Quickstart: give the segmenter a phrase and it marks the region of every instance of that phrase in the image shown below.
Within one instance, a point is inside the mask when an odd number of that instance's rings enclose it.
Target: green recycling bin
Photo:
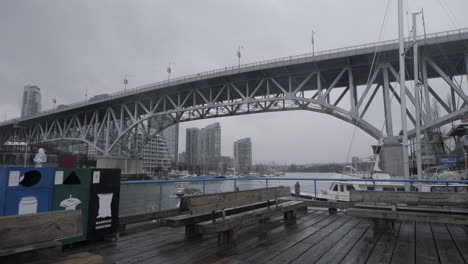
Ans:
[[[59,240],[64,244],[69,244],[81,241],[86,240],[87,236],[88,213],[90,192],[91,173],[91,169],[79,169],[73,168],[67,169],[56,169],[55,172],[54,182],[52,194],[52,210],[82,210],[82,228],[83,232],[80,236]]]

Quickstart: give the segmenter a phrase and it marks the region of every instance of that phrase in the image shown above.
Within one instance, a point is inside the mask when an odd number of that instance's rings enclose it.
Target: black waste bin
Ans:
[[[120,186],[121,170],[119,169],[92,169],[91,174],[91,182],[89,206],[88,217],[88,234],[87,238],[92,241],[101,239],[110,234],[116,233],[118,228]]]

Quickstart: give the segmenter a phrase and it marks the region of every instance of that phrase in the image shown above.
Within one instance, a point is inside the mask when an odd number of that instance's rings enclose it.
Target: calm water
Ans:
[[[290,186],[292,192],[297,180],[242,180],[242,177],[235,180],[219,181],[206,181],[204,186],[203,182],[192,183],[188,182],[157,184],[152,183],[144,184],[125,184],[121,185],[120,205],[120,216],[148,213],[155,211],[176,208],[179,202],[179,198],[175,196],[176,188],[192,188],[197,189],[206,193],[213,193],[230,191],[234,191],[236,185],[241,190],[245,190],[262,188],[275,186]],[[298,178],[302,179],[313,178],[333,178],[336,173],[288,173],[282,178]],[[314,193],[314,181],[299,180],[301,187],[301,192]],[[317,181],[317,192],[322,189],[328,189],[331,182],[325,182]]]

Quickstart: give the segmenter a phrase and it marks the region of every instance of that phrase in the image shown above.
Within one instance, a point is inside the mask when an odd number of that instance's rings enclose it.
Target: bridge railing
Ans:
[[[259,178],[222,178],[200,179],[196,178],[173,180],[125,181],[121,182],[120,205],[120,216],[126,216],[150,213],[152,212],[177,208],[180,200],[176,193],[185,194],[197,194],[212,193],[273,187],[278,186],[289,186],[294,194],[294,185],[299,181],[302,194],[312,198],[320,198],[322,193],[329,190],[332,184],[338,182],[351,182],[370,187],[369,189],[379,189],[375,187],[389,186],[403,188],[405,183],[413,187],[420,187],[420,185],[433,186],[436,191],[447,191],[468,192],[468,180],[420,180],[412,179],[408,180],[398,179],[371,179],[349,178],[276,178],[278,177],[266,178],[261,177]],[[459,184],[455,188],[453,184]]]
[[[294,60],[307,58],[312,59],[317,58],[318,61],[321,56],[342,52],[346,52],[368,48],[376,48],[388,45],[397,44],[399,40],[395,39],[394,40],[390,40],[357,45],[315,52],[315,53],[309,53],[267,60],[244,64],[237,66],[232,66],[178,77],[171,79],[145,85],[117,92],[112,94],[108,97],[90,102],[89,100],[81,101],[67,105],[66,108],[60,109],[50,109],[22,118],[11,119],[0,123],[0,126],[17,123],[17,122],[42,116],[57,112],[65,111],[74,108],[106,101],[143,92],[148,90],[152,90],[170,86],[179,82],[194,81],[200,79],[205,79],[206,77],[220,73],[226,73],[232,71],[240,71],[259,66],[278,62],[289,63]],[[468,33],[468,28],[453,30],[418,36],[419,40],[429,39],[430,38],[434,39],[445,38],[458,35],[461,37],[461,34]],[[411,38],[405,38],[405,42],[410,42]]]

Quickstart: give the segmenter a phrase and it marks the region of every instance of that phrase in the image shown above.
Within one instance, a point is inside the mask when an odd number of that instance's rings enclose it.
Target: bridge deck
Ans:
[[[262,226],[255,224],[240,230],[237,246],[217,247],[216,236],[207,236],[198,240],[184,241],[184,228],[176,229],[161,227],[134,232],[121,236],[117,242],[103,242],[86,245],[69,251],[87,251],[106,256],[116,263],[282,263],[441,263],[468,263],[468,228],[463,226],[406,222],[396,223],[393,231],[376,231],[372,220],[347,216],[340,212],[336,214],[309,209],[309,213],[300,215],[296,224],[287,226],[280,217],[272,218],[269,223]]]

